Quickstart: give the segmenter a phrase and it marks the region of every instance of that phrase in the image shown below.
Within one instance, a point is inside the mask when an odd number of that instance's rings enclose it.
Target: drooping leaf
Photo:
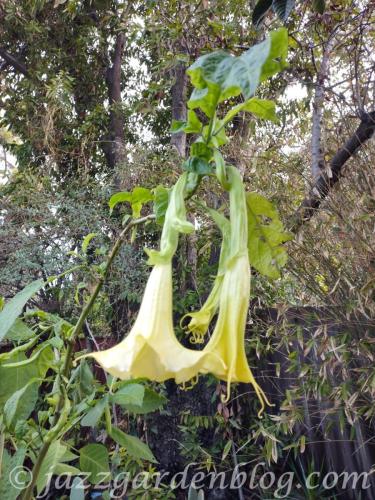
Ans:
[[[294,8],[295,6],[295,0],[273,0],[272,5],[273,10],[283,22],[285,22]]]
[[[281,268],[286,264],[287,258],[287,253],[283,243],[293,238],[292,235],[284,230],[283,225],[276,210],[270,202],[264,197],[257,193],[247,193],[246,197],[247,201],[248,217],[248,247],[250,264],[260,273],[273,279],[279,278]]]
[[[111,436],[113,440],[117,442],[120,446],[124,447],[129,455],[136,459],[145,460],[156,463],[157,461],[152,452],[146,443],[142,442],[138,437],[132,436],[125,433],[116,427],[112,427]]]
[[[0,341],[4,339],[10,331],[16,320],[21,314],[23,309],[26,304],[45,284],[43,280],[36,280],[28,285],[7,303],[6,304],[0,313]]]
[[[255,6],[255,7],[252,14],[252,21],[255,26],[259,26],[271,8],[272,6],[272,0],[259,0]]]
[[[100,484],[108,481],[110,477],[109,458],[107,448],[101,444],[89,444],[80,449],[80,468],[83,473],[88,473],[89,475],[88,479],[91,484]]]
[[[83,254],[86,254],[87,252],[88,247],[92,239],[97,236],[97,233],[90,233],[85,236],[81,247]]]
[[[131,203],[132,197],[132,193],[130,192],[120,192],[113,195],[112,195],[108,203],[109,204],[110,212],[112,213],[115,206],[119,203],[127,202]]]

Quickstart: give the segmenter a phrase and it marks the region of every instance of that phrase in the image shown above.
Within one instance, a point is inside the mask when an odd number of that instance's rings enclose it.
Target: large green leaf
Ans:
[[[144,443],[137,437],[126,434],[117,427],[112,427],[111,434],[112,439],[116,441],[120,446],[124,447],[129,455],[137,459],[146,460],[151,462],[156,463],[157,461],[147,444]]]
[[[107,448],[101,444],[89,444],[80,449],[80,468],[83,473],[89,474],[88,480],[92,484],[98,484],[107,482],[110,478],[109,459]]]
[[[145,387],[140,384],[128,384],[123,387],[119,389],[116,393],[111,395],[111,402],[127,407],[129,405],[141,407],[142,405],[145,393]]]
[[[280,271],[287,261],[287,253],[283,243],[293,238],[292,235],[284,230],[283,225],[280,219],[277,211],[267,199],[258,193],[247,193],[246,197],[247,201],[248,217],[248,245],[250,265],[254,267],[260,273],[271,278],[275,279],[280,277]]]
[[[34,409],[38,398],[38,390],[40,383],[39,379],[31,379],[25,386],[14,393],[7,401],[4,407],[4,418],[7,428],[13,430],[18,421],[26,420]]]
[[[126,408],[129,412],[137,414],[145,414],[153,412],[161,408],[167,401],[165,397],[150,389],[146,387],[144,392],[144,396],[143,401],[141,406],[132,404],[126,404]]]
[[[195,88],[188,102],[189,108],[193,109],[199,107],[205,112],[207,116],[211,117],[218,103],[242,93],[246,100],[253,96],[260,82],[270,77],[281,70],[286,66],[288,36],[286,28],[274,31],[262,42],[252,47],[248,51],[237,57],[223,51],[218,51],[201,56],[187,71]]]
[[[31,297],[37,293],[45,284],[43,280],[36,280],[28,285],[7,303],[0,313],[0,341],[4,339],[10,331],[16,320],[21,314],[24,307]]]

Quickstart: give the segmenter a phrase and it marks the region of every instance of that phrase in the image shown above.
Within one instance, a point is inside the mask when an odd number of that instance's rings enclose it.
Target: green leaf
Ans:
[[[187,122],[183,120],[172,120],[172,122],[170,130],[171,133],[179,133],[184,131],[187,124]]]
[[[281,268],[287,263],[287,253],[283,243],[293,238],[292,235],[284,230],[283,225],[276,210],[268,200],[258,193],[247,193],[246,197],[247,201],[248,217],[248,247],[250,264],[260,273],[273,279],[279,278]]]
[[[109,458],[107,448],[101,444],[89,444],[80,449],[80,468],[83,473],[88,473],[89,475],[88,479],[91,484],[99,484],[108,481],[110,477],[109,462]]]
[[[25,386],[14,393],[6,402],[4,408],[4,418],[7,428],[13,430],[17,422],[20,421],[26,420],[34,409],[38,398],[38,390],[40,383],[39,379],[31,379]]]
[[[221,460],[223,461],[228,455],[232,447],[233,441],[229,439],[225,445],[222,456]]]
[[[190,155],[205,159],[206,161],[210,161],[211,160],[213,155],[213,151],[212,148],[208,147],[204,142],[199,141],[192,143],[190,150]]]
[[[133,190],[132,195],[131,208],[132,206],[133,217],[136,218],[140,217],[140,215],[143,204],[153,200],[153,195],[150,189],[139,187],[135,187]]]
[[[273,10],[283,22],[285,22],[294,8],[295,6],[295,0],[273,0],[272,5]]]
[[[50,481],[52,477],[52,475],[56,473],[55,468],[59,464],[67,449],[67,446],[59,441],[54,441],[49,448],[47,453],[42,463],[37,482],[37,491],[39,495]]]
[[[16,362],[9,363],[5,363],[1,366],[8,369],[19,367],[20,368],[33,364],[36,364],[40,376],[43,377],[48,369],[52,365],[53,359],[53,353],[51,347],[48,342],[42,344],[35,349],[30,357],[20,361]],[[46,351],[46,353],[43,352]]]
[[[256,98],[255,97],[234,107],[227,113],[222,121],[221,126],[226,124],[233,119],[233,117],[242,111],[250,112],[259,118],[273,121],[277,120],[275,109],[275,104],[273,101]]]
[[[137,437],[126,434],[117,427],[112,427],[111,438],[123,447],[124,447],[129,455],[136,459],[145,460],[155,463],[157,463],[157,461],[149,447]]]
[[[188,107],[192,110],[198,108],[199,108],[205,113],[207,117],[212,118],[216,110],[217,105],[219,101],[220,95],[220,90],[213,85],[209,85],[208,87],[204,88],[195,88],[192,93],[187,103]]]
[[[196,174],[201,176],[210,174],[214,171],[212,167],[204,158],[200,158],[195,156],[191,156],[183,163],[183,167],[185,171],[196,173]]]
[[[252,47],[240,56],[236,57],[228,53],[221,51],[211,53],[201,56],[187,71],[195,88],[188,102],[189,108],[194,109],[199,107],[205,112],[207,116],[212,117],[218,103],[242,93],[246,100],[253,96],[260,82],[261,82],[283,69],[286,65],[288,38],[287,29],[282,28],[272,32],[266,40]]]
[[[203,126],[196,114],[193,110],[188,110],[188,120],[184,130],[185,133],[200,133],[202,129]]]
[[[187,121],[179,120],[172,120],[172,123],[170,131],[172,133],[178,133],[183,132],[187,134],[190,133],[200,133],[203,126],[196,114],[192,109],[188,111]]]
[[[83,254],[86,254],[88,247],[92,239],[96,236],[97,236],[97,233],[89,233],[89,234],[85,236],[81,247]]]
[[[79,390],[82,396],[90,395],[93,392],[95,379],[89,365],[85,359],[80,364],[78,368],[78,374]]]
[[[26,385],[31,379],[38,378],[40,375],[39,369],[37,363],[33,363],[25,366],[16,366],[8,368],[4,368],[4,366],[0,366],[0,410],[1,410],[6,401],[17,391]],[[21,352],[11,357],[9,361],[16,363],[27,359],[24,353]]]
[[[255,26],[259,26],[271,8],[272,6],[272,0],[259,0],[255,6],[252,16],[252,21]]]
[[[112,213],[115,206],[119,203],[127,202],[131,203],[132,197],[132,193],[128,192],[120,192],[113,195],[112,195],[109,201],[110,214],[111,213]]]
[[[128,384],[123,387],[119,389],[116,393],[111,395],[111,402],[127,407],[127,405],[135,405],[141,408],[145,393],[145,387],[140,384]]]
[[[163,226],[166,211],[168,207],[169,197],[169,190],[163,186],[159,185],[153,190],[154,194],[154,205],[153,209],[155,216],[157,225],[158,224]]]
[[[19,475],[18,479],[17,488],[16,488],[12,480],[12,471],[20,469],[17,469],[23,465],[26,454],[26,449],[20,446],[12,456],[5,448],[3,451],[0,480],[0,496],[1,500],[17,500],[21,490],[27,485],[26,483],[30,478],[25,469],[25,476]],[[21,481],[25,481],[24,487]]]
[[[157,393],[149,388],[145,387],[144,396],[143,401],[141,406],[131,404],[127,404],[126,407],[129,412],[137,414],[145,414],[153,412],[161,408],[167,401],[165,397]]]
[[[97,402],[95,406],[90,409],[81,421],[81,426],[88,427],[96,427],[98,424],[103,414],[108,403],[108,397],[104,396],[99,402]]]
[[[43,280],[36,280],[28,285],[7,303],[4,307],[0,313],[0,342],[5,338],[11,329],[14,324],[16,320],[21,314],[24,307],[31,297],[37,293],[45,284]]]
[[[63,463],[57,463],[54,469],[54,474],[58,476],[60,475],[64,475],[75,476],[79,475],[81,472],[79,469],[73,466]]]
[[[8,332],[6,336],[7,339],[18,342],[28,340],[35,336],[34,332],[26,325],[26,323],[19,318],[17,318],[12,326]]]
[[[132,211],[132,215],[135,219],[139,217],[143,205],[149,201],[153,200],[153,196],[151,190],[141,187],[135,187],[132,192],[123,192],[117,193],[112,196],[109,201],[110,213],[112,213],[115,206],[119,203],[125,202],[129,202],[131,206]]]

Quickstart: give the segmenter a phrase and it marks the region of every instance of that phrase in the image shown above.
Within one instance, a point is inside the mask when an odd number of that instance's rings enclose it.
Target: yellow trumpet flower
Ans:
[[[160,251],[149,250],[149,261],[154,267],[149,277],[137,318],[129,334],[117,345],[107,350],[88,354],[82,357],[93,357],[107,372],[121,379],[140,378],[144,377],[159,382],[172,378],[178,383],[185,382],[195,377],[200,373],[205,373],[224,370],[221,359],[214,353],[191,350],[183,347],[176,338],[173,327],[172,292],[172,258],[177,248],[179,232],[190,232],[195,228],[187,221],[184,202],[184,189],[186,181],[186,173],[180,177],[172,191],[163,228],[161,240]]]
[[[191,343],[204,343],[204,337],[213,318],[217,312],[219,307],[220,296],[225,270],[225,266],[230,247],[230,223],[227,218],[215,210],[211,209],[207,209],[222,233],[222,241],[218,269],[212,289],[204,304],[199,311],[186,313],[181,320],[180,325],[184,322],[185,318],[190,317],[191,319],[186,328],[191,337]]]
[[[247,234],[248,230],[245,192],[242,180],[238,170],[228,165],[229,182],[230,212],[231,231],[230,236],[230,253],[226,261],[226,268],[221,287],[219,305],[219,313],[212,337],[202,352],[209,352],[219,356],[223,362],[220,370],[211,372],[220,379],[226,380],[228,385],[227,400],[230,395],[230,383],[235,382],[251,383],[261,403],[261,408],[258,415],[262,413],[266,404],[271,405],[263,391],[257,383],[252,373],[247,361],[244,343],[250,296],[250,269],[247,245]]]

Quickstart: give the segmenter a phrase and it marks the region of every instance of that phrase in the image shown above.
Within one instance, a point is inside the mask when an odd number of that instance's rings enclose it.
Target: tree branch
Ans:
[[[180,61],[173,70],[173,74],[175,82],[174,83],[171,90],[172,96],[172,119],[185,121],[187,116],[186,105],[187,78],[185,65]],[[186,155],[186,134],[183,132],[179,132],[171,135],[171,144],[176,147],[179,154],[184,159]]]
[[[346,141],[343,147],[339,149],[330,162],[329,168],[320,175],[313,186],[308,195],[304,200],[292,219],[292,230],[296,231],[303,223],[307,221],[313,216],[327,196],[334,185],[339,181],[342,176],[342,171],[345,164],[356,152],[362,145],[372,137],[375,131],[375,111],[362,114],[361,122],[354,134]]]
[[[105,151],[109,165],[113,170],[119,164],[123,155],[124,145],[124,124],[123,115],[120,108],[122,100],[121,93],[121,78],[122,60],[125,42],[125,34],[121,32],[117,35],[112,60],[112,66],[108,67],[106,75],[106,79],[110,109],[109,139],[110,143]]]
[[[8,53],[4,48],[0,48],[0,57],[4,59],[4,63],[0,65],[0,70],[4,69],[8,66],[12,66],[15,70],[21,73],[28,78],[30,78],[30,75],[24,64],[20,62],[17,58]]]
[[[325,81],[328,77],[330,57],[335,43],[335,38],[333,35],[329,40],[324,51],[320,67],[317,77],[315,92],[315,96],[313,104],[312,129],[311,148],[312,158],[311,171],[314,181],[319,177],[324,170],[324,158],[322,144],[321,129],[323,117],[324,97],[324,90]]]

